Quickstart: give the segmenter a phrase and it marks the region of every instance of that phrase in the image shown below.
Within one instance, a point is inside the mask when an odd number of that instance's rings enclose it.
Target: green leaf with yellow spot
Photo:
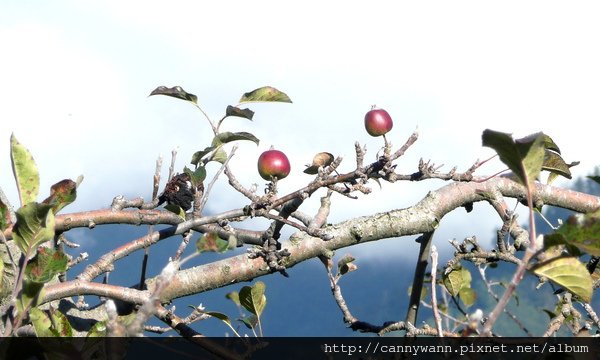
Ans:
[[[21,203],[21,206],[36,201],[39,191],[39,173],[33,157],[27,148],[20,144],[13,133],[11,136],[11,158],[13,173],[16,181]]]
[[[29,280],[41,283],[46,283],[52,280],[57,275],[66,271],[67,270],[68,258],[62,251],[53,249],[53,248],[40,247],[37,252],[36,256],[32,260],[28,262],[25,274]]]
[[[242,96],[239,102],[241,103],[248,102],[283,102],[290,103],[292,102],[288,95],[281,91],[273,87],[269,86],[265,86],[246,93]]]

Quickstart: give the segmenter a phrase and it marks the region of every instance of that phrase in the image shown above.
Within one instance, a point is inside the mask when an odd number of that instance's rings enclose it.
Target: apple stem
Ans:
[[[376,107],[376,105],[374,104],[371,105],[371,110],[374,110]]]

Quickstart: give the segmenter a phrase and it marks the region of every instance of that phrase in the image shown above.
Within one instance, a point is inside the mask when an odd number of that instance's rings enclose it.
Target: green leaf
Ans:
[[[241,109],[237,107],[231,106],[227,106],[226,110],[226,114],[225,117],[233,116],[237,117],[241,117],[250,120],[252,120],[254,113],[253,111],[247,108],[243,109]]]
[[[466,269],[462,267],[458,269],[454,269],[449,273],[443,276],[443,283],[446,288],[451,295],[455,296],[459,295],[460,291],[466,288],[470,288],[471,284],[471,276],[470,272]]]
[[[195,188],[201,183],[205,180],[207,174],[204,166],[199,166],[194,170],[192,170],[186,167],[183,168],[184,172],[188,174],[190,176],[193,187]]]
[[[258,146],[260,140],[250,133],[244,132],[234,132],[236,133],[228,132],[224,132],[218,134],[213,140],[211,145],[216,147],[217,146],[226,143],[238,140],[245,140],[255,142]]]
[[[523,183],[535,181],[539,176],[543,163],[545,150],[543,145],[544,133],[536,133],[520,139],[514,140],[521,157],[522,168],[524,173]]]
[[[483,132],[482,139],[482,144],[495,150],[498,154],[502,162],[508,166],[510,170],[514,173],[522,184],[526,184],[537,179],[541,170],[544,158],[544,133],[539,133],[533,134],[521,139],[513,140],[512,135],[487,129]]]
[[[292,103],[291,99],[284,93],[273,87],[265,86],[246,93],[242,96],[239,102],[241,103],[246,102],[283,102]]]
[[[105,337],[106,337],[107,331],[106,322],[104,321],[98,321],[100,322],[96,322],[88,332],[86,336],[86,338]]]
[[[52,322],[49,316],[43,311],[36,307],[30,309],[29,314],[30,319],[34,327],[37,337],[60,337],[59,333],[52,327]]]
[[[205,234],[196,241],[196,248],[199,253],[206,252],[217,252],[222,253],[228,250],[229,242],[220,238],[216,232],[210,232],[212,233]]]
[[[548,177],[547,184],[551,184],[559,175],[559,174],[555,172],[551,172]],[[580,164],[580,162],[578,161],[574,161],[569,164],[566,164],[569,169],[569,175],[570,173],[570,168],[576,166]]]
[[[586,267],[575,257],[559,257],[544,262],[537,265],[533,268],[533,272],[538,276],[542,276],[559,285],[576,295],[580,297],[583,301],[587,303],[591,302],[593,287],[593,281]]]
[[[168,88],[164,86],[160,86],[151,92],[149,96],[158,95],[163,95],[172,97],[192,102],[192,103],[197,104],[197,96],[193,94],[187,92],[180,86],[175,86],[171,88]]]
[[[10,210],[6,203],[5,205],[0,198],[0,231],[3,231],[12,225],[12,221],[10,213]]]
[[[587,176],[588,179],[590,179],[595,182],[599,184],[600,184],[600,176],[595,175],[593,176]]]
[[[30,152],[22,145],[17,140],[13,133],[11,136],[11,158],[13,173],[17,184],[21,205],[21,206],[36,201],[39,191],[39,173],[34,160]]]
[[[346,254],[343,258],[338,261],[338,274],[343,275],[344,275],[349,272],[351,272],[357,269],[357,267],[355,264],[351,263],[356,260],[352,255],[348,254]]]
[[[166,204],[164,208],[169,211],[177,215],[184,220],[185,220],[186,214],[184,210],[179,206],[174,204]]]
[[[462,286],[462,276],[460,272],[458,271],[452,271],[443,277],[443,283],[446,288],[451,295],[452,296],[457,296]]]
[[[459,297],[463,303],[467,308],[471,306],[475,303],[477,296],[476,292],[471,288],[462,288],[459,292]]]
[[[222,148],[219,148],[211,157],[209,161],[215,161],[220,163],[223,164],[227,161],[228,155]]]
[[[547,240],[548,246],[564,243],[576,247],[583,252],[596,256],[600,256],[600,210],[595,212],[583,215],[579,214],[570,216],[555,233],[545,236],[545,245]]]
[[[242,306],[251,313],[257,316],[261,315],[266,305],[267,298],[264,294],[266,285],[263,282],[259,281],[252,286],[245,286],[240,290],[239,295],[239,299]]]
[[[560,155],[555,152],[546,149],[545,152],[542,167],[543,170],[546,170],[569,179],[573,178],[572,177],[568,164],[564,161]]]
[[[198,165],[203,157],[208,154],[216,148],[215,146],[210,146],[212,147],[206,147],[204,150],[198,151],[197,152],[193,154],[191,162],[191,164],[198,166]]]
[[[51,205],[32,202],[23,206],[16,211],[16,216],[17,220],[13,228],[13,237],[22,252],[29,257],[32,255],[33,250],[46,241],[53,239],[55,232],[55,220]]]
[[[76,200],[76,193],[77,183],[69,179],[65,179],[51,186],[50,196],[41,203],[48,204],[52,205],[52,209],[55,214],[63,208]]]
[[[53,325],[53,329],[57,332],[58,336],[63,337],[73,337],[73,329],[69,322],[67,317],[64,314],[57,310],[52,312],[50,317],[52,321]]]
[[[210,312],[203,312],[206,314],[216,318],[220,320],[226,324],[230,326],[232,326],[232,324],[228,316],[225,314],[218,312],[212,311],[208,311]]]
[[[251,330],[255,328],[258,323],[258,317],[255,315],[250,315],[252,316],[247,316],[242,318],[238,318],[237,320],[243,323],[247,328]]]
[[[40,247],[37,252],[36,256],[27,264],[26,271],[27,278],[32,281],[42,283],[46,283],[52,280],[56,275],[64,272],[67,270],[68,260],[67,256],[62,251],[44,247]]]
[[[561,154],[561,152],[558,146],[553,140],[551,137],[545,134],[543,136],[543,140],[544,148],[548,150],[550,150],[559,154]]]
[[[44,284],[24,279],[22,289],[17,298],[17,308],[19,312],[28,312],[32,308],[38,305],[39,301],[42,297]]]
[[[235,303],[236,305],[241,306],[240,300],[239,297],[239,293],[236,291],[232,291],[234,292],[227,293],[225,297],[228,299],[229,299]]]

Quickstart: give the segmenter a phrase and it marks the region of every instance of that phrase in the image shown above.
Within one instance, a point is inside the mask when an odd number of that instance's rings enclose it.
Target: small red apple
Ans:
[[[383,109],[376,109],[374,106],[371,110],[366,113],[365,118],[365,127],[367,131],[370,135],[375,137],[380,136],[385,134],[391,130],[393,126],[393,122],[391,117],[387,111]]]
[[[261,177],[266,180],[270,182],[271,177],[275,177],[280,180],[286,177],[290,172],[291,168],[290,163],[286,155],[282,152],[278,150],[267,150],[261,154],[258,160],[258,170]]]

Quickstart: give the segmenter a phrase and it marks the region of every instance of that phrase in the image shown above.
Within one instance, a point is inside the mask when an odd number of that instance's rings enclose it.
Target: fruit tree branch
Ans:
[[[482,183],[471,182],[467,183],[454,183],[429,193],[423,200],[411,207],[354,219],[326,227],[324,231],[333,236],[332,240],[326,241],[298,232],[292,235],[288,241],[281,244],[290,251],[290,256],[285,259],[285,265],[289,267],[306,260],[337,249],[371,241],[387,238],[393,238],[429,232],[436,228],[441,218],[451,211],[466,204],[486,200],[481,194],[496,189],[506,197],[525,198],[525,188],[509,178],[497,177]],[[257,277],[269,274],[270,270],[262,258],[250,259],[245,254],[228,258],[220,261],[179,271],[174,277],[172,283],[163,291],[162,300],[168,300],[213,289],[234,283],[252,280]],[[589,212],[600,208],[600,198],[595,196],[541,184],[536,184],[535,195],[543,203],[581,212]],[[68,296],[86,294],[107,295],[86,287],[78,288],[73,281],[47,286],[44,302],[55,300]],[[149,285],[153,284],[150,278]],[[393,241],[404,241],[400,239]]]

